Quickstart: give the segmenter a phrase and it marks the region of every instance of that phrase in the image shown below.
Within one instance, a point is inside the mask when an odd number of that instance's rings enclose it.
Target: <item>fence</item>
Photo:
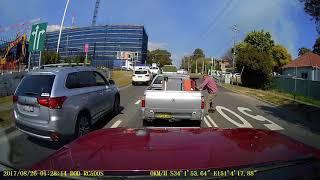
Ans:
[[[282,91],[303,96],[308,97],[315,99],[320,100],[320,83],[319,81],[315,81],[299,79],[295,79],[291,77],[275,77],[274,80],[274,85],[273,83],[274,88]]]
[[[5,96],[13,95],[14,92],[19,83],[23,77],[26,73],[27,72],[11,72],[13,73],[9,73],[1,75],[0,76],[0,97]]]

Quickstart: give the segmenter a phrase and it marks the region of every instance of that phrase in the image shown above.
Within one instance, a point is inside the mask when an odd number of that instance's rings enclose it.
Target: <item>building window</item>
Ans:
[[[301,74],[301,78],[306,79],[308,79],[308,73],[304,72],[302,73]]]

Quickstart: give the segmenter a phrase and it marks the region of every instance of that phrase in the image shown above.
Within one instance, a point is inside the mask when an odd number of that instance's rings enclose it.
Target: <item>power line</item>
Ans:
[[[205,32],[203,34],[202,32],[201,39],[205,37],[210,31],[212,28],[216,26],[218,20],[221,16],[227,12],[227,8],[229,11],[229,8],[233,1],[231,0],[229,0],[225,5],[217,14],[217,16],[215,16],[209,25],[209,26]]]

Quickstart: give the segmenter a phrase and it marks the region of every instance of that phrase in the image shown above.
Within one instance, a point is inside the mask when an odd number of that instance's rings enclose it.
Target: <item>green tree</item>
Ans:
[[[260,51],[252,45],[247,43],[244,47],[240,48],[240,51],[237,51],[237,58],[236,65],[237,69],[242,69],[244,66],[244,70],[241,79],[244,86],[252,87],[257,88],[266,88],[268,84],[270,81],[270,77],[272,72],[273,64],[273,60],[271,56],[266,52],[262,52]]]
[[[320,38],[319,36],[316,40],[316,41],[313,47],[313,53],[320,55]]]
[[[302,56],[304,54],[308,52],[312,52],[311,51],[310,49],[305,47],[300,47],[302,48],[299,48],[298,52],[298,56]]]
[[[273,71],[276,72],[280,72],[281,67],[285,65],[290,63],[292,61],[292,57],[291,55],[286,48],[281,45],[276,45],[272,47],[273,66]]]
[[[193,53],[193,57],[194,59],[203,58],[205,57],[204,51],[202,49],[198,48],[196,48]]]
[[[262,31],[257,31],[249,32],[246,37],[245,36],[244,42],[249,44],[251,45],[259,51],[261,52],[265,52],[269,54],[271,54],[272,50],[272,48],[274,45],[274,41],[273,41],[270,33],[268,32],[264,32],[264,30],[260,30]]]
[[[319,34],[320,34],[320,1],[318,0],[300,0],[300,2],[304,3],[304,9],[307,14],[310,15],[315,22],[316,24],[316,28]]]
[[[42,51],[41,58],[42,64],[56,64],[60,62],[60,54],[59,56],[56,52],[52,51]]]
[[[163,67],[165,65],[170,65],[172,64],[171,53],[166,50],[165,50],[155,49],[157,50],[149,51],[147,53],[147,63],[149,64],[156,63],[161,67]]]

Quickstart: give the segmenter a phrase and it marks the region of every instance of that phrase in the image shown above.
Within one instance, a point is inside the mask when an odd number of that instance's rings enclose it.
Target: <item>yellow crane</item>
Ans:
[[[21,54],[18,60],[19,64],[20,64],[21,61],[25,58],[26,54],[26,42],[27,38],[26,34],[24,34],[20,36],[13,41],[9,43],[8,44],[6,48],[5,53],[3,56],[0,56],[0,65],[3,65],[7,63],[7,56],[11,50],[11,49],[15,47],[21,42],[22,44],[21,50],[22,48]]]

